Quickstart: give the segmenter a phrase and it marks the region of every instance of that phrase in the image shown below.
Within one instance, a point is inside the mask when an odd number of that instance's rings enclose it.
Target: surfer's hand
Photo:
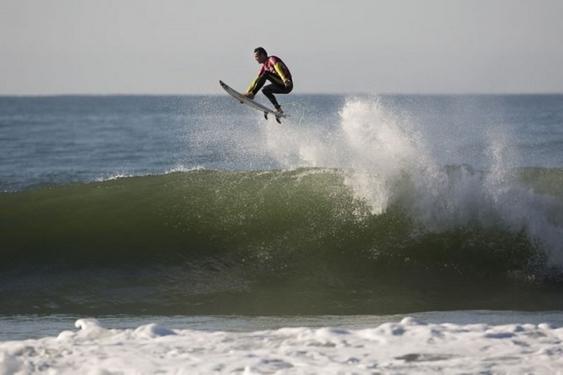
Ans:
[[[285,87],[290,87],[292,83],[291,82],[289,79],[286,79],[284,82]]]

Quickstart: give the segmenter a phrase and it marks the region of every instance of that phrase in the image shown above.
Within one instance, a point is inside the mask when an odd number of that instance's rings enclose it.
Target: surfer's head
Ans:
[[[262,64],[266,61],[268,56],[266,50],[262,47],[258,47],[254,49],[254,55],[255,59],[258,63]]]

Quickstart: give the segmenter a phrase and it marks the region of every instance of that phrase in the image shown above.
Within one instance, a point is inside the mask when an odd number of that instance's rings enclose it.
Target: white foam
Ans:
[[[185,172],[200,171],[205,170],[207,169],[203,166],[198,165],[196,166],[192,166],[188,167],[183,165],[177,165],[173,167],[167,170],[166,170],[164,174],[169,174],[179,172]]]
[[[136,174],[124,173],[115,173],[103,176],[98,177],[93,181],[99,182],[110,181],[119,179],[123,178],[136,177],[140,177],[156,175],[164,174],[165,175],[180,172],[188,172],[206,170],[206,168],[202,166],[197,166],[187,167],[183,165],[177,165],[168,169],[162,173],[157,174],[147,173]]]
[[[563,328],[555,328],[547,324],[514,324],[498,325],[476,324],[430,324],[407,317],[400,321],[363,329],[344,329],[336,327],[318,328],[285,328],[274,330],[235,332],[184,330],[172,330],[153,324],[141,326],[135,329],[105,329],[92,319],[82,319],[76,322],[79,331],[64,331],[56,337],[0,343],[0,374],[32,374],[36,373],[71,374],[148,374],[153,373],[174,374],[223,373],[282,374],[323,373],[327,374],[380,372],[391,373],[429,373],[462,371],[466,373],[520,373],[553,374],[563,369]]]
[[[349,99],[340,112],[340,126],[333,134],[324,131],[322,126],[310,126],[306,127],[290,126],[281,127],[270,124],[266,128],[266,140],[270,154],[286,168],[307,167],[317,167],[336,168],[347,171],[346,182],[359,197],[368,201],[373,212],[377,214],[384,212],[393,197],[392,183],[407,169],[416,169],[413,164],[419,165],[421,159],[425,158],[423,151],[416,143],[415,132],[405,130],[397,118],[385,110],[377,100]]]
[[[134,175],[135,174],[119,173],[114,173],[106,176],[96,177],[94,181],[98,182],[111,181],[123,178],[133,177]]]

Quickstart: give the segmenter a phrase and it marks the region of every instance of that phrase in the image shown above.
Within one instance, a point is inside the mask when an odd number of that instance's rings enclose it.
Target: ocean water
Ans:
[[[102,96],[0,97],[0,373],[153,373],[205,373],[214,372],[255,373],[361,372],[480,372],[551,373],[562,371],[563,297],[563,95],[326,96],[294,95],[280,97],[289,118],[280,125],[224,96]]]

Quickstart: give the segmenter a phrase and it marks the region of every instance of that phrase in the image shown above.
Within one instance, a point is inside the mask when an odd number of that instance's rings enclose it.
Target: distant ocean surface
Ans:
[[[0,97],[0,373],[118,371],[165,372],[304,373],[325,367],[328,372],[419,372],[452,371],[481,372],[552,373],[563,370],[563,166],[563,95],[388,95],[384,96],[282,95],[279,100],[290,117],[280,125],[226,96],[90,96]],[[110,350],[116,344],[127,349],[118,356]]]

